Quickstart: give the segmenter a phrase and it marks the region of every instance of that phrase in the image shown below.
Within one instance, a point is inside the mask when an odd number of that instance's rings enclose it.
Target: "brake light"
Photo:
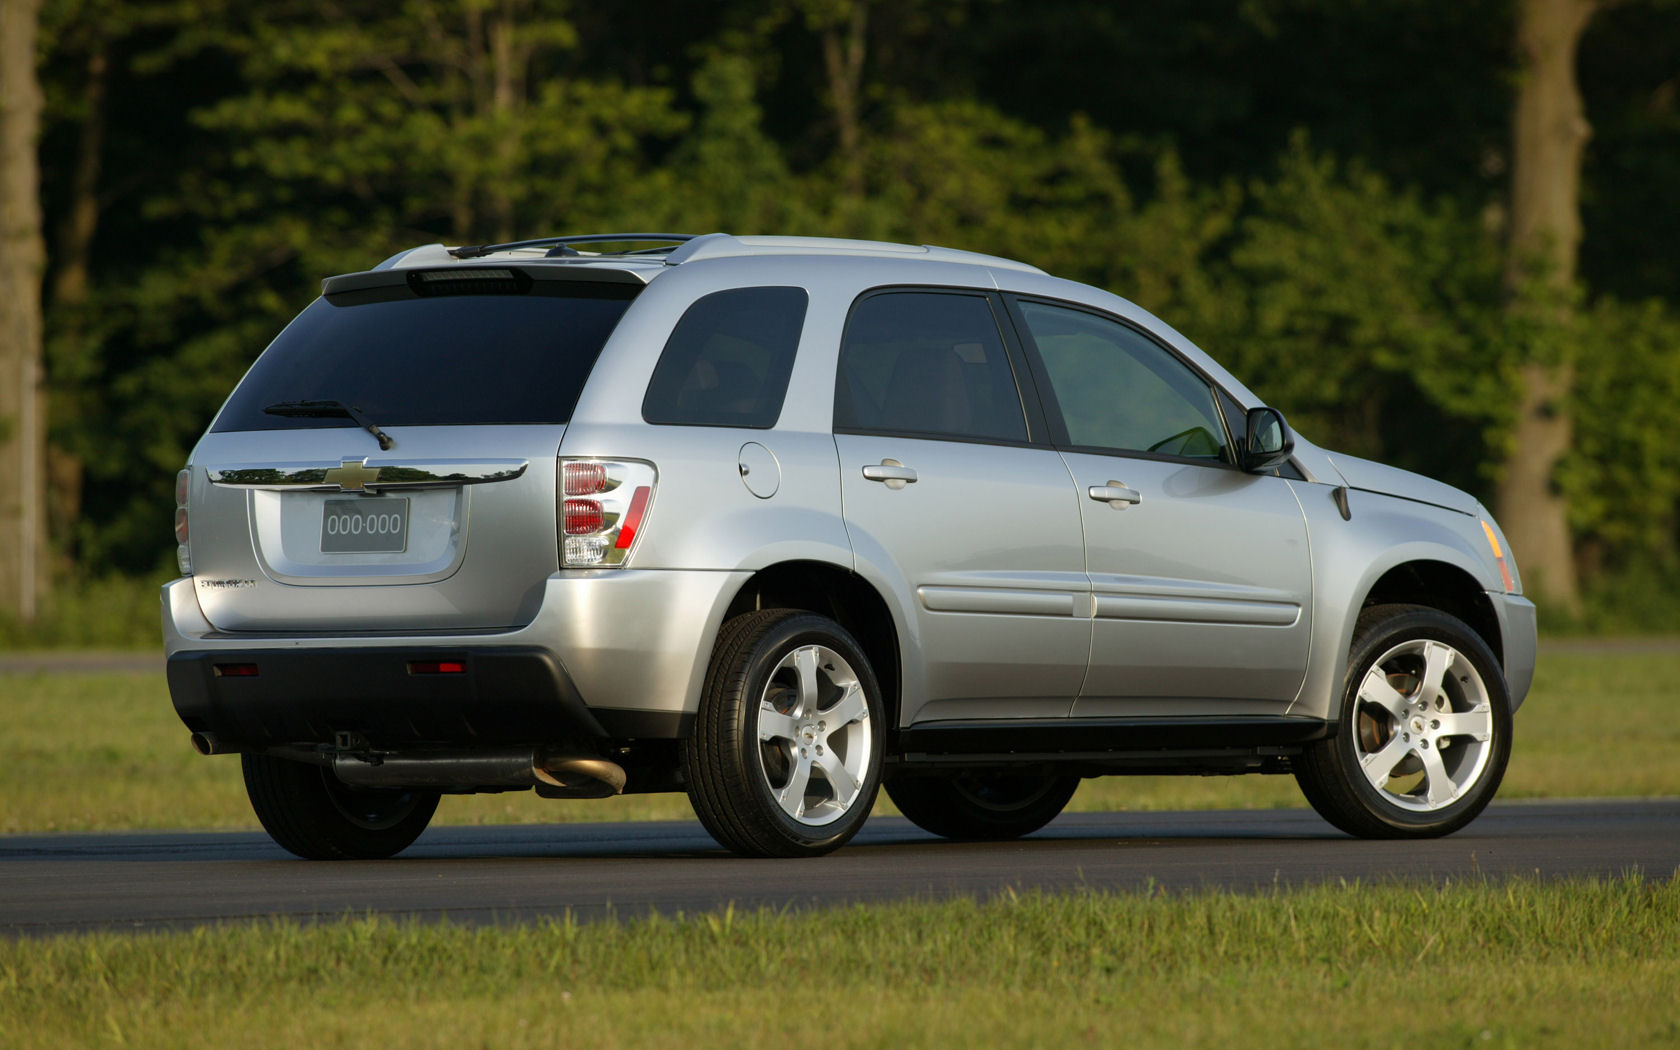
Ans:
[[[175,498],[174,532],[177,543],[177,559],[179,571],[185,576],[192,576],[192,566],[189,543],[189,515],[188,506],[192,472],[190,467],[180,471],[176,477]]]
[[[646,462],[587,459],[570,459],[560,461],[559,525],[562,565],[568,568],[596,568],[621,566],[627,561],[648,512],[656,483],[656,468]]]
[[[565,499],[563,507],[563,528],[566,536],[590,535],[604,530],[604,512],[600,502],[592,499]]]

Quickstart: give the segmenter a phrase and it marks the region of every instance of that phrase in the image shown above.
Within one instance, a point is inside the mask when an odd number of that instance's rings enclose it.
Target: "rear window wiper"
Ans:
[[[349,418],[375,437],[382,451],[394,448],[394,440],[377,425],[363,414],[360,409],[337,400],[296,400],[279,402],[264,407],[263,412],[284,417],[340,417]]]

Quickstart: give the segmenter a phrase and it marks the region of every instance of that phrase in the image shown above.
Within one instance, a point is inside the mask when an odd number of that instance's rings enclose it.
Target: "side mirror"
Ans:
[[[1248,410],[1246,420],[1246,436],[1242,445],[1240,466],[1245,472],[1264,473],[1275,469],[1289,458],[1293,451],[1294,443],[1293,435],[1280,412],[1271,407],[1259,407]]]

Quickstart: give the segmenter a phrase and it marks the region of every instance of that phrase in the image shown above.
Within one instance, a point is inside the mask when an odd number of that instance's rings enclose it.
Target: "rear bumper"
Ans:
[[[557,742],[582,739],[671,739],[688,735],[715,634],[727,605],[749,574],[732,572],[631,570],[551,575],[538,614],[524,628],[453,635],[437,632],[377,635],[273,634],[216,631],[199,610],[192,577],[174,581],[163,588],[163,629],[171,694],[178,713],[191,730],[216,736],[218,749],[235,750],[331,741],[338,730],[360,732],[375,744],[468,746]],[[413,664],[461,662],[458,674],[416,673]],[[256,675],[217,674],[217,665],[255,664]]]
[[[550,654],[538,649],[506,648],[414,648],[223,650],[173,653],[166,667],[175,710],[190,730],[213,737],[217,750],[247,751],[304,743],[327,743],[339,732],[359,733],[376,746],[533,744],[609,737],[609,733],[581,701],[573,684]],[[461,671],[438,674],[427,666],[446,662]]]

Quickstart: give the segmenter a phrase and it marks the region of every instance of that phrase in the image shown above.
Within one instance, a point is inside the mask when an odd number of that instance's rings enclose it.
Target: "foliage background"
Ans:
[[[1669,466],[1680,423],[1680,126],[1680,9],[1659,0],[1614,5],[1596,16],[1581,44],[1579,74],[1593,131],[1583,175],[1580,305],[1564,327],[1522,332],[1501,291],[1514,76],[1512,0],[1196,0],[1168,5],[1057,0],[742,0],[584,5],[555,0],[46,0],[39,66],[48,99],[40,153],[49,242],[46,363],[50,393],[52,525],[64,595],[45,623],[97,622],[121,585],[90,593],[89,580],[136,578],[135,595],[169,574],[171,479],[223,397],[275,332],[316,293],[322,275],[364,268],[410,245],[618,229],[836,234],[939,244],[1012,256],[1113,290],[1153,310],[1232,368],[1315,442],[1435,475],[1489,500],[1511,437],[1516,364],[1542,336],[1576,361],[1575,444],[1558,478],[1568,500],[1579,565],[1590,587],[1588,626],[1662,631],[1678,620],[1680,472]],[[0,635],[24,643],[62,626]]]

